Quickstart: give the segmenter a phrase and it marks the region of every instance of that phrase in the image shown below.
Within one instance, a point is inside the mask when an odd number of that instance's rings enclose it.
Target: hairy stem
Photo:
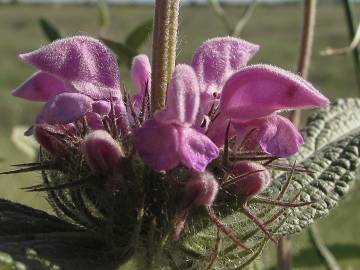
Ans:
[[[180,0],[156,0],[155,5],[155,13],[154,26],[153,43],[152,66],[152,89],[151,93],[152,113],[165,107],[167,85],[175,66],[177,36],[179,5]]]
[[[304,0],[304,9],[303,24],[301,40],[300,52],[299,56],[297,72],[302,75],[306,80],[308,76],[311,59],[313,43],[314,32],[315,28],[316,12],[317,0]],[[296,110],[290,114],[290,118],[293,123],[297,126],[299,125],[301,118],[300,111]]]
[[[291,249],[291,243],[289,239],[283,237],[279,240],[277,248],[277,269],[280,270],[290,270],[291,268],[291,256],[292,258]]]
[[[297,71],[306,79],[308,76],[311,60],[312,51],[316,17],[316,12],[317,0],[304,0],[304,8],[303,23],[301,41],[300,51],[298,63],[298,67]],[[281,238],[279,242],[277,250],[278,264],[278,270],[287,270],[291,269],[291,241],[286,238]],[[290,115],[290,120],[293,122],[295,126],[299,126],[301,119],[301,114],[299,110],[294,110]]]
[[[350,0],[342,0],[343,4],[345,13],[346,20],[349,32],[350,40],[353,40],[356,34],[356,28],[354,24],[353,14],[351,5]],[[355,76],[357,81],[359,92],[360,90],[360,51],[356,45],[353,50],[353,56],[355,68]]]
[[[177,43],[178,25],[179,7],[180,1],[178,0],[172,0],[172,2],[170,11],[169,30],[168,28],[169,33],[168,48],[168,80],[170,80],[175,67],[176,61],[176,49]]]

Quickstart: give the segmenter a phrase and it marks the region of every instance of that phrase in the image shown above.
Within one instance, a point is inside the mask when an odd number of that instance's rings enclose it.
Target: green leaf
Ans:
[[[61,35],[58,29],[51,23],[46,19],[44,18],[40,18],[39,21],[40,26],[43,32],[43,33],[50,42],[54,41],[54,40],[62,38],[61,37]]]
[[[136,54],[136,52],[127,46],[119,42],[118,42],[104,38],[101,38],[101,41],[107,46],[118,56],[118,60],[119,64],[126,64],[129,68],[131,65],[132,59]]]
[[[283,199],[290,201],[299,191],[303,191],[296,201],[315,201],[317,202],[308,206],[287,209],[262,204],[252,203],[251,208],[263,222],[269,221],[274,215],[278,213],[278,218],[266,227],[276,235],[281,236],[298,232],[316,220],[328,214],[331,209],[337,205],[341,198],[349,192],[353,183],[357,178],[357,173],[360,167],[360,99],[348,99],[338,101],[331,105],[318,111],[311,116],[302,132],[304,136],[305,142],[298,154],[291,158],[291,162],[295,159],[311,172],[307,174],[301,173],[295,175]],[[223,222],[236,233],[237,237],[245,242],[252,252],[235,248],[237,247],[224,236],[222,249],[219,254],[218,262],[215,269],[242,269],[242,265],[248,261],[252,254],[256,253],[261,242],[265,237],[252,222],[246,219],[242,213],[234,209],[234,213],[222,218]],[[191,261],[190,267],[183,269],[191,269],[206,268],[208,262],[214,248],[217,229],[211,224],[200,231],[192,230],[191,226],[187,231],[187,236],[182,240],[180,247],[183,251],[182,255],[178,255],[179,261]],[[272,198],[276,198],[287,179],[287,173],[276,172],[271,185],[263,195]]]
[[[144,43],[147,39],[151,33],[153,28],[153,19],[149,19],[138,26],[128,35],[125,41],[125,45],[130,48],[134,51],[138,51],[139,49]]]
[[[15,265],[19,267],[9,269],[25,269],[30,270],[49,269],[53,270],[60,269],[64,270],[83,269],[111,269],[109,260],[106,256],[106,244],[93,233],[86,232],[77,227],[41,211],[5,200],[0,200],[0,269],[8,269],[6,267]],[[23,264],[27,268],[19,268]]]

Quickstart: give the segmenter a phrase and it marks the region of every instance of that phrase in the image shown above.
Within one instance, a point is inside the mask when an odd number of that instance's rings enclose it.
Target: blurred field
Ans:
[[[3,160],[0,164],[0,171],[9,169],[10,164],[28,161],[27,157],[16,149],[9,139],[13,125],[30,125],[41,105],[15,99],[8,94],[14,88],[33,72],[32,68],[20,62],[16,56],[20,53],[35,49],[46,42],[39,29],[37,19],[42,16],[59,26],[64,35],[84,34],[96,37],[98,32],[98,21],[96,8],[92,6],[69,6],[54,5],[50,6],[0,6],[0,128],[0,156]],[[324,4],[319,7],[315,46],[310,80],[332,99],[358,95],[351,56],[323,57],[319,56],[319,51],[327,46],[341,47],[347,45],[348,39],[341,6],[332,4]],[[261,45],[261,50],[253,61],[274,64],[294,71],[296,66],[301,17],[301,8],[297,5],[284,5],[282,6],[259,6],[243,32],[243,38]],[[343,269],[352,270],[360,269],[360,234],[357,228],[360,224],[360,213],[358,209],[360,202],[360,190],[359,186],[329,217],[318,222],[323,237],[330,248],[340,260]],[[207,38],[223,35],[224,29],[205,7],[186,7],[182,9],[178,58],[178,62],[189,62],[193,51]],[[28,194],[18,189],[20,187],[35,183],[40,177],[35,174],[0,177],[0,196],[46,210],[50,210],[41,194]],[[107,36],[117,40],[123,40],[127,32],[142,21],[152,16],[152,9],[147,7],[113,6],[111,10],[111,23]],[[324,269],[316,255],[314,250],[310,248],[306,231],[302,235],[294,237],[296,269]],[[244,7],[227,7],[228,16],[234,20],[242,13]],[[122,66],[122,78],[131,87],[128,70]],[[266,252],[263,257],[269,266],[274,260],[274,254]],[[150,42],[142,48],[145,53],[150,53]],[[358,13],[360,15],[360,6],[356,6]]]

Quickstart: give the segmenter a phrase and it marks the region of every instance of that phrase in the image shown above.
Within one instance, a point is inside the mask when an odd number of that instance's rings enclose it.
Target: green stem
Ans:
[[[252,16],[257,4],[257,0],[253,0],[246,8],[243,14],[236,24],[232,33],[232,36],[237,37],[239,37],[243,30],[246,25]]]
[[[298,63],[298,70],[297,68],[298,73],[302,75],[306,80],[308,76],[311,59],[315,26],[316,16],[316,12],[317,0],[305,0],[304,5],[304,9],[303,26],[301,40],[300,53]],[[295,110],[290,114],[290,118],[293,123],[297,126],[300,124],[301,114],[299,110]]]
[[[302,34],[302,39],[300,51],[300,56],[298,62],[298,72],[306,79],[307,79],[309,71],[311,59],[313,43],[315,26],[316,14],[316,10],[317,0],[305,0],[304,13],[303,27]]]
[[[229,35],[232,35],[233,31],[233,28],[230,23],[226,17],[224,10],[220,5],[218,1],[216,0],[208,0],[208,5],[209,7],[212,11],[218,18],[222,23],[226,29],[226,30]]]
[[[179,5],[180,0],[156,0],[155,5],[154,33],[153,38],[152,72],[152,90],[151,95],[152,113],[165,107],[167,86],[170,78],[175,66],[177,36]]]
[[[316,226],[315,224],[312,224],[310,228],[309,233],[311,240],[316,250],[321,257],[322,259],[325,263],[328,270],[341,270],[341,268],[338,264],[335,257],[332,254],[328,249],[321,239]]]
[[[349,32],[350,40],[353,40],[356,34],[356,27],[354,23],[352,8],[350,1],[351,0],[343,0],[343,5],[345,13],[346,20]],[[355,68],[355,74],[358,86],[358,90],[360,91],[360,52],[357,46],[352,50]]]

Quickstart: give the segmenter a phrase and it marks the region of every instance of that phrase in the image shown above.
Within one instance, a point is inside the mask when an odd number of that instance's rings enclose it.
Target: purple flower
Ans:
[[[229,77],[234,73],[247,64],[248,61],[255,55],[259,48],[259,46],[237,38],[225,37],[227,38],[217,38],[211,39],[205,42],[196,50],[192,60],[192,66],[198,78],[201,95],[201,109],[200,113],[207,113],[215,101],[219,101],[222,89]]]
[[[133,60],[131,75],[136,88],[136,93],[128,99],[129,108],[125,108],[120,88],[119,72],[116,59],[110,51],[98,41],[88,37],[79,36],[59,40],[32,52],[20,56],[23,60],[39,69],[36,73],[14,91],[12,95],[29,100],[46,102],[36,119],[35,126],[48,125],[68,125],[84,117],[92,130],[104,129],[104,124],[110,117],[114,125],[109,125],[111,134],[117,134],[112,127],[118,127],[122,134],[128,134],[133,127],[133,140],[135,148],[144,162],[156,171],[169,170],[181,164],[197,172],[203,172],[211,161],[219,156],[219,148],[224,144],[226,128],[230,122],[230,137],[235,135],[239,145],[261,150],[272,155],[284,157],[296,153],[303,142],[302,136],[289,120],[277,114],[280,110],[307,108],[326,105],[330,102],[309,83],[300,77],[287,71],[268,65],[245,66],[254,55],[260,47],[237,38],[216,38],[207,41],[195,52],[191,66],[178,65],[169,84],[166,107],[148,120],[151,92],[151,68],[149,60],[146,55],[138,55]]]
[[[135,147],[143,160],[151,167],[156,170],[168,170],[174,168],[180,163],[196,171],[204,171],[208,163],[218,156],[218,151],[208,139],[210,138],[217,146],[222,146],[225,140],[226,127],[231,121],[230,135],[236,135],[239,144],[249,135],[247,147],[260,148],[265,152],[278,156],[288,156],[296,153],[303,142],[302,136],[289,120],[276,114],[281,110],[307,108],[327,105],[330,101],[309,83],[300,77],[282,69],[268,65],[261,65],[245,66],[258,50],[259,46],[234,38],[215,38],[204,43],[195,53],[192,63],[192,67],[181,65],[177,66],[168,90],[166,108],[155,115],[153,119],[147,121],[140,129],[136,131],[134,139]],[[215,113],[217,117],[212,122],[211,115]]]
[[[73,122],[91,112],[100,116],[108,114],[110,110],[110,100],[117,108],[117,113],[116,117],[119,119],[120,127],[125,133],[128,128],[128,120],[120,89],[119,73],[116,59],[109,49],[97,40],[89,37],[82,36],[70,37],[72,38],[61,39],[32,52],[20,55],[21,59],[34,66],[40,70],[33,75],[25,82],[12,92],[14,96],[33,101],[39,101],[46,102],[45,106],[36,119],[35,124],[65,124]],[[92,120],[98,116],[91,115]]]
[[[240,143],[251,132],[250,140],[255,141],[263,151],[278,156],[285,157],[296,153],[303,142],[303,138],[297,129],[289,120],[276,114],[282,110],[312,108],[329,104],[329,100],[325,97],[308,82],[299,76],[276,67],[268,65],[255,65],[244,67],[258,49],[258,46],[233,38],[217,38],[205,42],[194,55],[192,64],[198,78],[202,98],[200,105],[203,109],[198,116],[198,126],[202,121],[211,107],[217,107],[217,118],[210,124],[206,134],[216,145],[220,146],[224,143],[226,127],[231,121],[231,135],[235,135]]]
[[[190,66],[184,65],[177,65],[168,88],[166,108],[161,111],[156,113],[153,119],[147,120],[142,127],[135,131],[134,136],[134,145],[140,156],[151,168],[158,171],[165,170],[169,170],[175,167],[180,163],[193,170],[200,172],[204,171],[208,163],[218,156],[218,149],[208,137],[192,127],[196,121],[196,117],[199,111],[200,95],[198,83],[194,71]]]
[[[150,92],[148,92],[149,97],[150,97],[151,83],[151,66],[148,57],[145,55],[137,55],[133,60],[131,70],[131,77],[136,87],[136,94],[132,96],[132,101],[135,108],[138,112],[141,109],[146,90]]]

